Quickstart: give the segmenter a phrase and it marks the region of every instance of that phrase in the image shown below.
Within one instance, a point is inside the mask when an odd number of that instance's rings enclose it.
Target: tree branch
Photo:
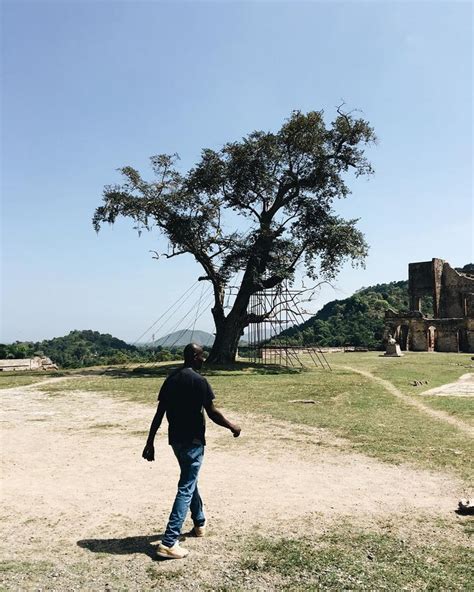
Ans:
[[[171,254],[167,253],[162,253],[160,254],[156,251],[152,250],[148,251],[155,254],[154,259],[159,259],[161,255],[161,257],[165,257],[168,259],[170,259],[174,257],[188,253],[188,251],[187,250],[181,251],[175,251],[173,247],[173,250]]]
[[[221,247],[219,250],[209,256],[210,259],[212,259],[216,257],[229,250],[231,245],[228,245]]]

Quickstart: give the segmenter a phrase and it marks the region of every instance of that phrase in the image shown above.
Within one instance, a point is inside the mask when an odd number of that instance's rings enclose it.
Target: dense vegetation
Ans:
[[[105,364],[119,364],[133,362],[147,362],[172,360],[181,358],[181,350],[177,348],[164,349],[161,345],[154,348],[144,348],[131,345],[109,334],[102,334],[96,331],[88,330],[75,330],[64,336],[38,342],[17,342],[8,345],[0,344],[0,359],[6,359],[13,358],[18,359],[31,357],[35,355],[44,355],[50,358],[55,363],[64,368],[73,368]]]
[[[398,281],[360,289],[352,296],[343,300],[335,300],[328,303],[313,317],[300,325],[291,328],[281,333],[278,339],[273,342],[287,340],[290,344],[301,345],[340,346],[349,345],[376,349],[381,348],[384,328],[384,312],[389,308],[399,311],[408,310],[409,306],[408,287],[408,281]],[[424,308],[429,313],[430,300],[426,299],[424,303]]]

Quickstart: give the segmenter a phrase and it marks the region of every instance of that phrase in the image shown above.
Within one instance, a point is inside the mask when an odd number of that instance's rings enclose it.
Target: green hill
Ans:
[[[306,345],[314,344],[322,346],[340,346],[347,345],[367,347],[373,349],[381,349],[383,336],[385,311],[390,308],[400,312],[409,310],[408,280],[375,285],[358,290],[354,295],[343,300],[335,300],[328,303],[314,316],[305,322],[283,332],[273,340],[274,343],[284,338],[293,344]],[[428,317],[432,317],[433,307],[432,296],[422,297],[422,312]],[[459,272],[474,274],[474,264],[470,263],[463,267],[455,269]]]
[[[104,364],[124,363],[141,357],[141,353],[138,348],[108,334],[102,334],[96,331],[88,330],[73,330],[68,335],[38,342],[17,342],[7,345],[0,344],[0,358],[26,358],[36,355],[44,355],[52,359],[54,363],[64,367],[77,367]]]
[[[64,368],[74,368],[100,365],[151,362],[176,359],[182,359],[182,347],[191,341],[191,331],[179,331],[164,337],[151,344],[132,345],[109,334],[104,334],[90,330],[73,330],[68,335],[38,342],[17,342],[10,344],[0,344],[0,359],[15,358],[27,358],[37,355],[45,355],[58,365]],[[193,334],[193,341],[199,343],[205,347],[213,344],[214,336],[208,333],[196,330]]]
[[[408,310],[409,305],[408,286],[408,281],[398,281],[360,289],[352,296],[343,300],[335,300],[328,303],[313,317],[301,324],[282,332],[274,341],[285,339],[293,344],[304,345],[316,344],[322,346],[341,346],[345,345],[362,346],[376,349],[382,347],[385,311],[389,308],[399,311]],[[427,299],[426,304],[427,311],[430,303]]]

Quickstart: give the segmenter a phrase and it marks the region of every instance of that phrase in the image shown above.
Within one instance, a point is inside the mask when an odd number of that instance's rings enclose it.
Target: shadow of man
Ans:
[[[77,541],[77,545],[80,547],[96,553],[105,553],[121,555],[142,553],[154,560],[160,559],[156,554],[156,547],[152,546],[152,542],[156,542],[162,538],[164,534],[159,534],[148,536],[138,536],[110,539],[86,539]]]

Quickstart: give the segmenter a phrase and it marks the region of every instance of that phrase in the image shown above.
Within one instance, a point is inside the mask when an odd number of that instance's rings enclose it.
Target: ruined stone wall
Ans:
[[[409,283],[410,311],[421,311],[420,300],[423,296],[429,295],[433,296],[433,312],[434,318],[462,318],[474,316],[474,276],[467,274],[461,273],[451,267],[448,263],[441,259],[434,258],[433,261],[412,263],[409,264]]]
[[[467,293],[466,296],[466,305],[467,317],[470,318],[474,318],[474,293]]]
[[[442,318],[457,318],[469,316],[474,316],[472,313],[472,297],[471,295],[474,291],[474,278],[459,273],[455,270],[446,262],[443,267],[440,306],[440,312],[439,316]]]
[[[409,284],[410,306],[410,311],[420,311],[420,299],[424,296],[433,294],[433,282],[432,261],[427,262],[409,263]]]
[[[0,372],[17,371],[24,371],[47,370],[58,369],[56,365],[52,362],[50,358],[43,356],[34,356],[33,358],[0,360]]]
[[[397,313],[393,311],[387,311],[385,316],[386,320],[385,341],[391,333],[398,342],[402,350],[424,351],[465,352],[474,353],[474,278],[473,273],[455,270],[444,260],[435,258],[429,262],[409,263],[409,277],[410,313]],[[420,305],[420,298],[432,294],[434,319],[430,319],[423,316]]]
[[[466,337],[465,335],[467,349],[464,351],[467,351],[471,353],[474,353],[474,319],[467,319],[466,326]]]
[[[465,332],[465,328],[466,322],[462,319],[438,319],[434,325],[436,328],[437,334],[435,350],[445,352],[458,352],[462,350],[461,345],[463,341],[462,332]]]
[[[442,277],[445,261],[435,258],[432,261],[433,290],[433,313],[435,318],[440,317],[440,306],[442,287]]]
[[[410,327],[408,345],[409,345],[408,349],[415,351],[426,351],[429,349],[427,328],[424,319],[420,321],[410,321]]]
[[[474,319],[463,318],[455,319],[429,319],[424,317],[417,311],[413,311],[396,315],[393,311],[387,311],[384,340],[387,341],[389,333],[395,338],[403,351],[419,351],[468,352],[474,353]]]

